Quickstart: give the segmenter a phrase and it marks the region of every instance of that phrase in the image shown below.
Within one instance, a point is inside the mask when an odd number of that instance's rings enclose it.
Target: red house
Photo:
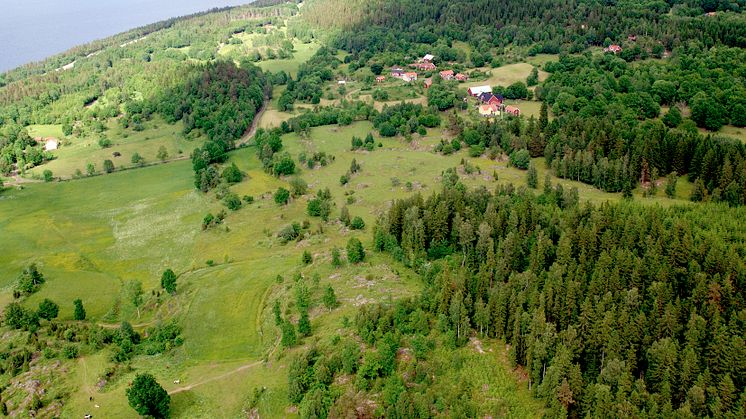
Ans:
[[[424,80],[424,86],[426,89],[431,87],[433,82],[432,83],[432,78],[428,78]]]
[[[386,77],[382,75],[381,76],[377,76],[375,80],[376,80],[377,83],[381,83],[385,81]]]
[[[613,44],[608,47],[604,49],[604,52],[610,52],[616,54],[622,51],[622,47],[620,45],[616,44]]]
[[[444,70],[439,73],[441,78],[444,80],[452,80],[454,77],[454,71],[452,70]]]
[[[464,74],[460,73],[457,73],[455,76],[456,80],[460,81],[464,81],[468,80],[468,76]]]
[[[511,114],[515,116],[519,116],[520,114],[520,109],[516,107],[508,105],[508,106],[505,107],[505,112],[509,114]]]

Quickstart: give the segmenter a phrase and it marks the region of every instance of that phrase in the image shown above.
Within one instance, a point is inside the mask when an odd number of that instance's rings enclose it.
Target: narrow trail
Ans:
[[[236,148],[237,147],[248,142],[255,134],[258,127],[259,122],[263,115],[269,104],[269,98],[265,96],[265,99],[261,107],[255,116],[250,127],[246,133],[242,136],[236,144]]]
[[[196,387],[213,382],[218,381],[235,374],[253,368],[262,364],[266,361],[263,360],[259,360],[246,364],[242,365],[234,369],[219,375],[202,380],[195,383],[174,389],[168,392],[169,395],[177,394],[185,391],[189,391]],[[271,358],[279,347],[280,340],[278,338],[272,350],[266,358]]]

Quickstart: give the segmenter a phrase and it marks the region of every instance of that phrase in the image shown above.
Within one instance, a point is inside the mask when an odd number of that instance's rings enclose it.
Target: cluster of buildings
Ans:
[[[518,116],[520,115],[520,109],[514,106],[504,104],[504,98],[500,95],[493,94],[491,86],[476,86],[468,88],[468,93],[469,95],[478,99],[480,103],[479,108],[478,108],[480,116],[488,117],[497,116],[504,112],[511,115]]]
[[[424,71],[435,71],[437,68],[433,62],[435,56],[428,54],[409,66],[417,70]],[[418,79],[418,75],[416,71],[407,71],[398,67],[393,67],[390,73],[391,77],[400,79],[408,83]],[[468,80],[468,75],[461,73],[456,73],[452,70],[444,70],[439,73],[442,79],[447,80],[453,80],[464,81]],[[426,88],[430,87],[432,84],[432,78],[427,78],[424,83]],[[385,76],[376,76],[376,82],[382,82],[385,80]]]

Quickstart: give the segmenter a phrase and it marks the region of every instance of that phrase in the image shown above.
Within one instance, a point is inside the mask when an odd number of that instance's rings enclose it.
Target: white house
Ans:
[[[422,61],[427,62],[432,62],[434,60],[434,56],[431,54],[427,54],[423,57]]]
[[[59,141],[55,138],[51,137],[47,137],[49,138],[44,139],[43,143],[44,145],[44,150],[47,151],[57,150],[59,145]]]
[[[492,93],[492,89],[491,87],[486,85],[487,86],[478,86],[470,87],[468,90],[468,94],[472,96],[478,96],[484,93]]]

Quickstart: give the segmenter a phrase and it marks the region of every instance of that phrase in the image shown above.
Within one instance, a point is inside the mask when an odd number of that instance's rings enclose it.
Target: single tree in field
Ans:
[[[330,284],[326,289],[323,298],[323,304],[330,310],[336,307],[337,305],[337,298],[334,290],[332,286]]]
[[[538,187],[538,175],[537,170],[534,164],[530,163],[528,168],[527,175],[527,183],[530,188],[535,189]]]
[[[140,317],[140,312],[139,308],[142,303],[142,296],[143,292],[142,287],[142,282],[135,280],[129,280],[125,282],[125,290],[127,298],[132,305],[136,308],[137,312],[138,318]]]
[[[294,346],[297,342],[297,337],[294,325],[289,321],[284,321],[281,328],[282,330],[282,334],[281,343],[283,347],[288,348]]]
[[[104,171],[107,173],[110,173],[114,171],[115,167],[112,161],[108,159],[106,159],[103,164]]]
[[[145,161],[145,160],[139,153],[135,152],[132,156],[131,159],[131,163],[134,164],[141,166],[144,165]]]
[[[59,312],[59,308],[57,304],[52,301],[48,299],[44,299],[39,305],[38,314],[40,318],[47,320],[51,320],[57,317]]]
[[[298,324],[298,331],[301,336],[305,337],[310,336],[312,332],[311,325],[307,308],[305,308],[300,310],[300,316]]]
[[[308,265],[312,263],[313,261],[313,257],[309,251],[305,250],[303,253],[302,258],[302,263],[306,265]]]
[[[675,171],[668,175],[666,179],[665,192],[666,196],[671,199],[675,198],[676,194],[676,189],[678,177]]]
[[[347,247],[347,257],[350,263],[358,263],[363,261],[365,257],[365,253],[362,244],[359,240],[355,238],[351,238],[348,242]]]
[[[86,166],[86,172],[88,176],[93,176],[91,175],[95,174],[95,165],[92,163],[87,163]]]
[[[161,145],[158,150],[156,156],[159,160],[164,161],[168,158],[168,153],[165,147],[166,146]]]
[[[336,268],[342,265],[341,257],[339,249],[335,247],[335,248],[332,249],[332,266]]]
[[[77,299],[73,301],[74,307],[74,319],[80,321],[87,319],[86,318],[86,312],[83,306],[82,300],[81,299]]]
[[[166,391],[155,379],[151,374],[145,373],[143,374],[138,374],[126,392],[127,397],[130,405],[137,413],[143,416],[158,418],[165,418],[169,417],[170,409],[170,397]]]
[[[161,281],[161,285],[164,290],[170,294],[175,294],[176,288],[176,281],[177,277],[173,270],[169,268],[164,271],[162,275]]]

